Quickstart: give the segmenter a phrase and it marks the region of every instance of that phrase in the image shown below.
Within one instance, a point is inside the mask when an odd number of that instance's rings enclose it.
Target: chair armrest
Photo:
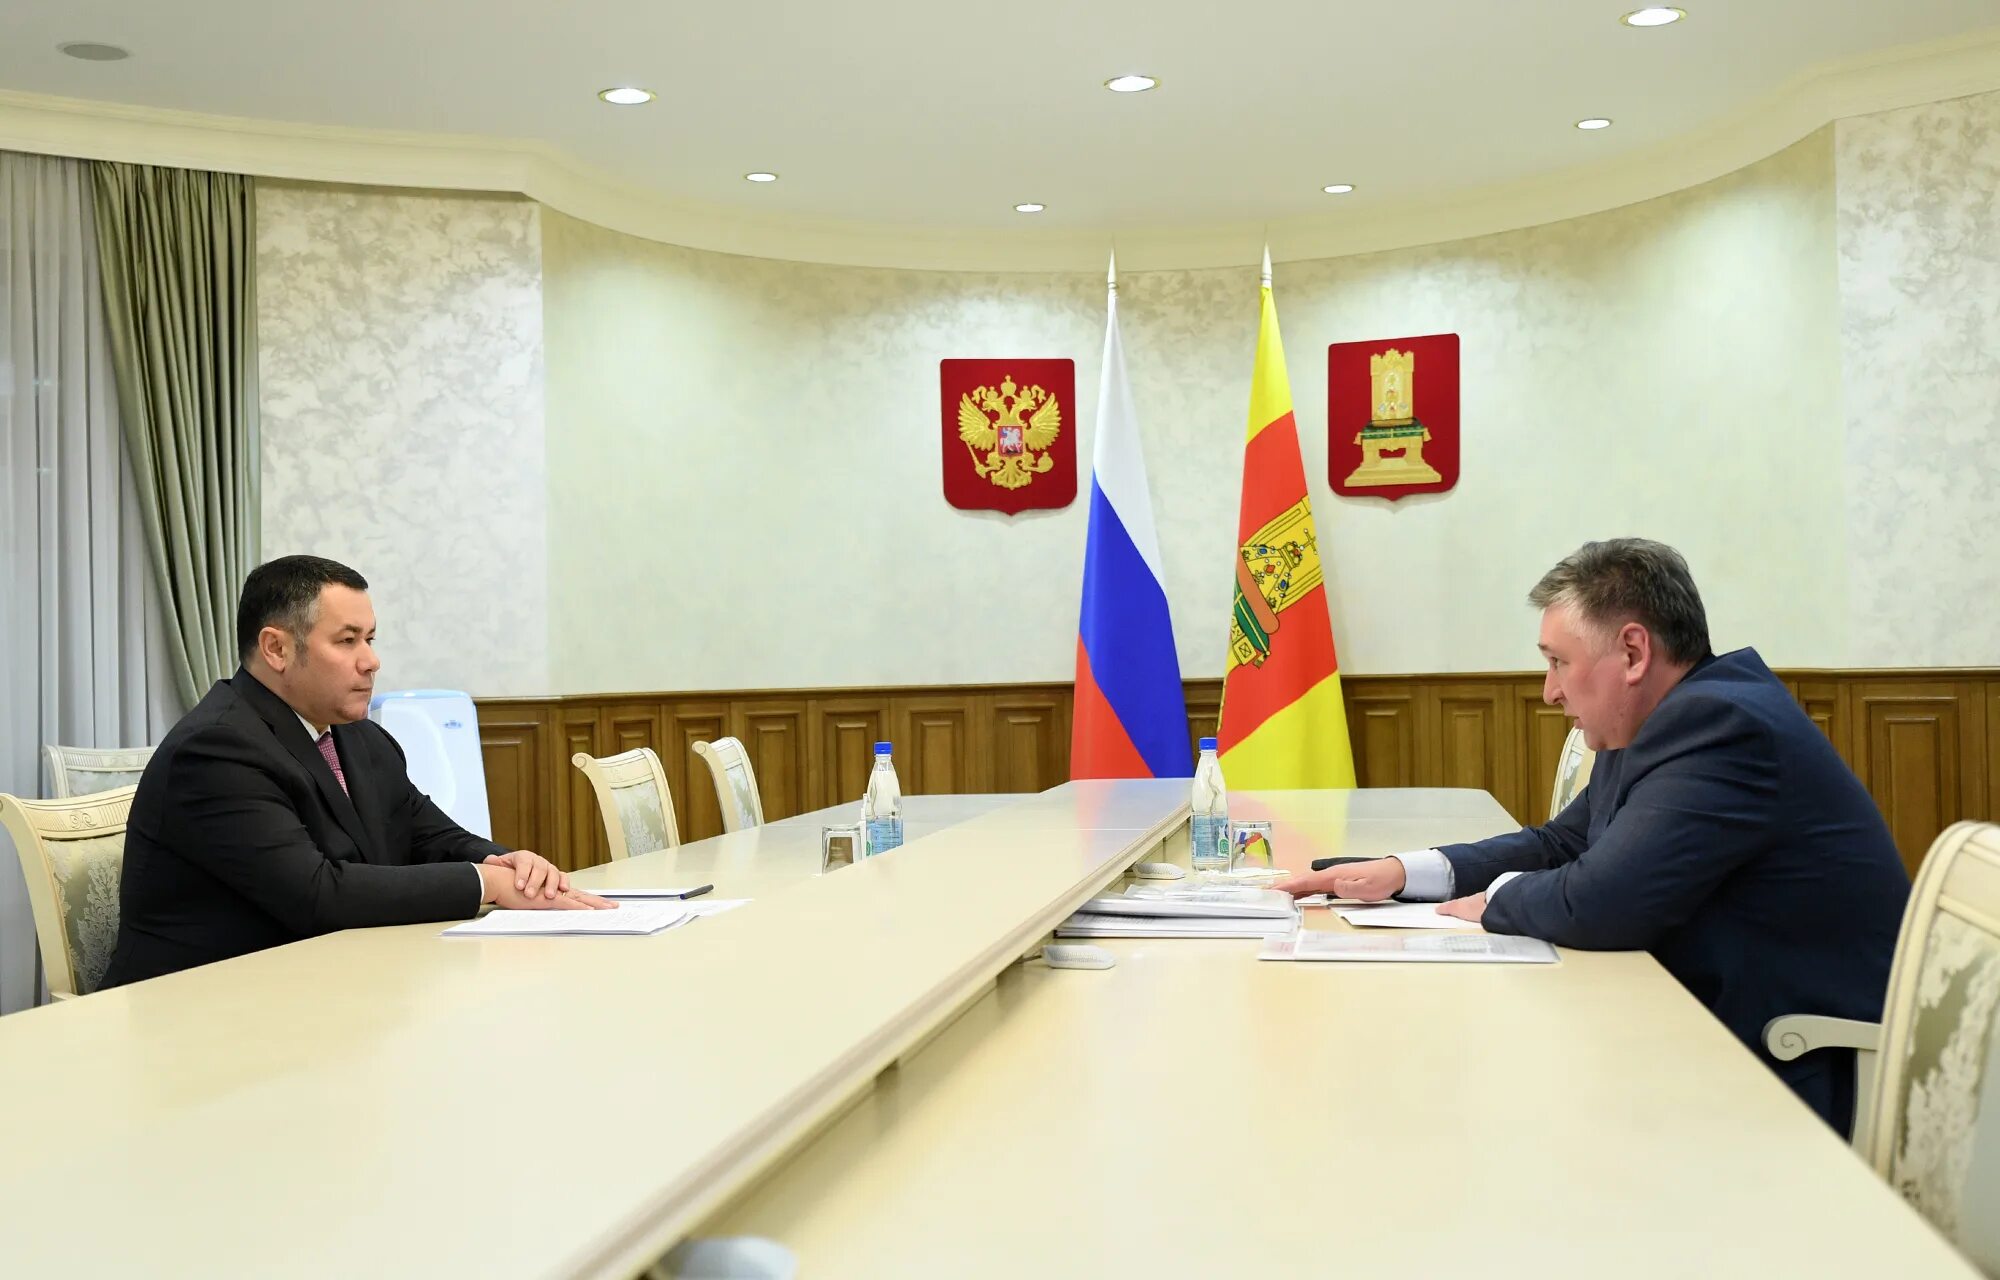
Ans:
[[[1767,1049],[1780,1061],[1791,1061],[1810,1051],[1826,1048],[1848,1048],[1866,1052],[1880,1051],[1882,1029],[1880,1023],[1813,1015],[1787,1015],[1773,1019],[1766,1025],[1763,1038]]]

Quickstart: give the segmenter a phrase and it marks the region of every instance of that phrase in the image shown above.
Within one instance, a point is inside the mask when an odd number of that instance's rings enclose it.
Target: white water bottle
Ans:
[[[1190,847],[1192,867],[1197,871],[1226,871],[1230,865],[1227,795],[1223,776],[1217,755],[1217,739],[1210,737],[1199,739],[1199,756],[1194,773],[1191,798]]]
[[[874,764],[862,804],[863,856],[873,856],[899,847],[903,839],[900,784],[891,759],[891,743],[885,741],[874,744]]]

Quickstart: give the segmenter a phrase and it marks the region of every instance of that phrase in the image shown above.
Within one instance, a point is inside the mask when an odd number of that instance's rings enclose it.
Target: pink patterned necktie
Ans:
[[[340,785],[344,794],[348,793],[348,788],[330,731],[319,736],[316,742],[319,752],[330,768],[336,780]]]

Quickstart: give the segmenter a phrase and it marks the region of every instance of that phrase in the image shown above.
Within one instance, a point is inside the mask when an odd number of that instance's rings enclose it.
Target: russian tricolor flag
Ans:
[[[1099,398],[1077,654],[1070,774],[1071,778],[1190,777],[1193,771],[1185,704],[1145,470],[1118,329],[1114,259],[1108,278],[1108,316]]]

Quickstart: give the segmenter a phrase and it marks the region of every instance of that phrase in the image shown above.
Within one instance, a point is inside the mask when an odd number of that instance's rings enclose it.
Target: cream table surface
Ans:
[[[700,875],[751,906],[648,938],[441,938],[438,924],[337,933],[0,1019],[0,1093],[8,1108],[0,1152],[0,1270],[11,1276],[632,1276],[727,1196],[774,1163],[976,995],[1058,921],[1186,818],[1186,783],[1074,783],[1034,799],[1047,824],[1033,838],[948,826],[840,873],[817,877],[817,825],[775,825],[604,868],[586,880],[670,884]],[[1106,827],[1097,815],[1112,809],[1130,826]]]
[[[1118,967],[1102,972],[1015,965],[997,986],[823,1133],[701,1228],[701,1234],[765,1234],[797,1252],[803,1280],[855,1277],[1286,1276],[1719,1277],[1966,1277],[1976,1274],[1647,954],[1563,952],[1558,966],[1331,965],[1258,962],[1256,941],[1110,940]],[[1279,862],[1299,866],[1311,856],[1377,855],[1514,829],[1505,812],[1484,792],[1233,793],[1233,814],[1272,819]],[[1344,928],[1329,911],[1315,911],[1308,926]]]

